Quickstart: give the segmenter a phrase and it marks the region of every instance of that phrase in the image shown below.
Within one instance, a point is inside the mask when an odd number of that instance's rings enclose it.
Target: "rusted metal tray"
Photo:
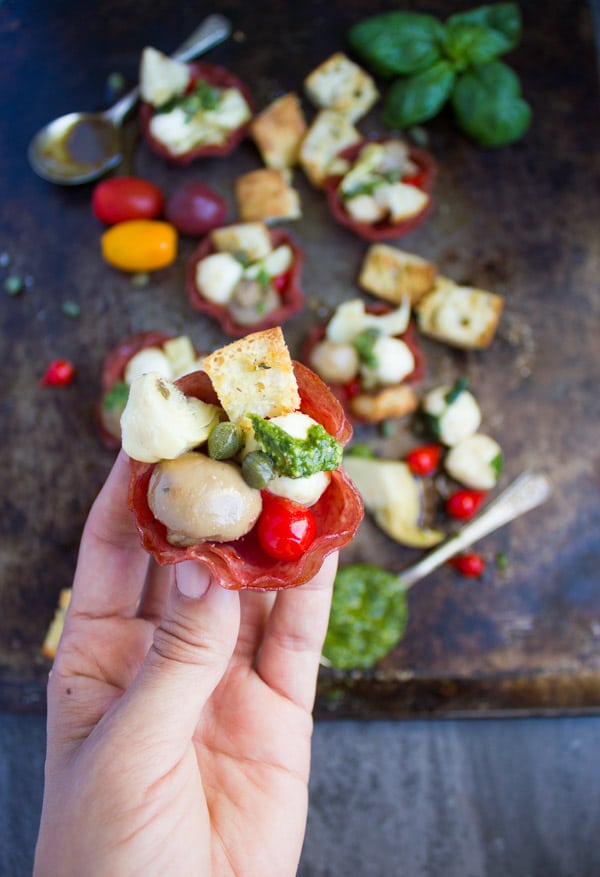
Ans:
[[[504,571],[493,566],[481,581],[462,579],[445,567],[410,592],[410,621],[403,639],[372,674],[322,672],[316,715],[357,717],[581,711],[600,710],[600,488],[598,470],[600,327],[598,304],[600,238],[598,82],[591,11],[586,3],[567,0],[544,7],[523,1],[524,39],[507,60],[519,72],[535,123],[522,143],[496,150],[481,150],[459,134],[446,114],[426,126],[440,168],[435,211],[427,223],[402,240],[402,247],[432,259],[448,276],[505,294],[506,310],[491,350],[465,354],[424,341],[428,367],[423,389],[449,377],[467,373],[479,399],[489,431],[502,443],[507,459],[505,483],[526,467],[547,473],[554,486],[553,497],[545,505],[487,538],[481,547],[489,559],[503,551],[510,561]],[[118,71],[134,82],[141,48],[149,44],[170,52],[214,7],[204,4],[100,1],[93,11],[76,2],[5,4],[0,9],[0,103],[4,122],[0,136],[0,226],[1,280],[16,272],[28,280],[21,296],[3,296],[1,319],[3,485],[0,497],[0,708],[42,710],[48,665],[38,652],[61,587],[70,585],[83,520],[114,458],[99,442],[92,419],[102,361],[108,350],[131,332],[155,329],[189,334],[201,350],[226,341],[216,324],[190,310],[184,290],[185,267],[196,243],[183,238],[177,262],[140,289],[101,261],[100,228],[90,211],[91,186],[60,188],[37,179],[26,164],[27,142],[42,123],[69,110],[102,108],[109,74]],[[217,9],[233,21],[235,37],[209,53],[208,59],[228,66],[249,83],[259,108],[287,89],[301,92],[303,76],[335,50],[345,50],[348,25],[394,3],[258,3],[222,2]],[[304,218],[288,226],[305,251],[306,310],[284,326],[291,349],[297,355],[318,303],[327,307],[359,292],[355,278],[367,245],[331,221],[321,196],[296,172]],[[249,140],[228,160],[209,160],[184,169],[167,166],[138,141],[135,113],[126,126],[128,158],[123,168],[154,180],[168,192],[188,177],[208,181],[229,200],[233,220],[233,180],[239,173],[261,166],[257,151]],[[419,555],[393,543],[366,520],[355,543],[343,553],[342,562],[369,560],[399,571]],[[77,382],[59,391],[37,386],[46,362],[65,355],[77,363]],[[401,455],[411,440],[403,428],[389,438],[364,427],[356,432],[386,455]],[[441,15],[476,4],[421,0],[409,8]],[[382,131],[376,109],[359,126],[368,135]],[[80,317],[69,317],[61,307],[66,299],[81,304]]]

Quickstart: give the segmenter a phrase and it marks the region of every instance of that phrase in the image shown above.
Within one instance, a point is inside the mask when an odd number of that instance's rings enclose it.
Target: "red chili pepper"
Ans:
[[[447,562],[454,567],[463,575],[467,577],[479,577],[484,573],[486,565],[485,560],[480,554],[474,553],[469,553],[453,558]]]
[[[402,183],[415,186],[421,189],[425,187],[428,175],[425,171],[419,171],[414,174],[403,177],[401,181]]]
[[[406,457],[406,462],[414,475],[421,476],[431,475],[438,468],[442,453],[442,446],[438,445],[423,445],[415,448],[408,453]]]
[[[447,513],[452,517],[463,520],[470,518],[477,512],[486,496],[485,492],[464,489],[456,491],[447,499],[446,506]]]
[[[288,270],[272,278],[271,279],[272,286],[276,289],[275,290],[281,293],[285,289],[288,284],[290,276],[290,271]]]
[[[75,375],[75,367],[71,361],[64,359],[56,359],[49,364],[43,376],[39,382],[40,386],[65,386],[71,383]]]

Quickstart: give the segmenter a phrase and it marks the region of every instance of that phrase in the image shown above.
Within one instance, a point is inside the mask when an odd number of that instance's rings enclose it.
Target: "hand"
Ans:
[[[37,877],[142,875],[278,877],[296,874],[305,829],[313,705],[321,647],[325,635],[337,556],[329,556],[316,578],[300,588],[271,593],[229,591],[211,583],[206,567],[190,562],[159,568],[142,549],[127,505],[128,461],[122,451],[91,511],[84,530],[66,625],[48,684],[48,739],[45,792],[34,873]]]

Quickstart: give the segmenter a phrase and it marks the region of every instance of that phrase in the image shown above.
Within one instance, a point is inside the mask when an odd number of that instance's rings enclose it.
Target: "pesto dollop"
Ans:
[[[343,566],[336,575],[329,626],[322,653],[334,668],[345,670],[354,669],[371,669],[402,638],[408,619],[408,610],[405,592],[398,576],[372,564],[359,563]]]
[[[307,477],[320,471],[331,471],[337,469],[342,462],[343,446],[325,430],[321,424],[310,425],[305,439],[292,437],[281,427],[255,414],[248,414],[254,430],[254,436],[261,450],[271,458],[277,474],[293,478]]]

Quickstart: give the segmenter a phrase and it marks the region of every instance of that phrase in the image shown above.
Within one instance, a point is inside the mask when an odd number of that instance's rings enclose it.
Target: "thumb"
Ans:
[[[224,589],[212,582],[208,568],[196,562],[186,561],[174,566],[174,578],[161,622],[155,631],[153,644],[135,681],[125,697],[130,701],[132,719],[147,734],[165,735],[167,740],[191,738],[205,704],[224,674],[234,649],[239,630],[240,620],[239,593]]]

